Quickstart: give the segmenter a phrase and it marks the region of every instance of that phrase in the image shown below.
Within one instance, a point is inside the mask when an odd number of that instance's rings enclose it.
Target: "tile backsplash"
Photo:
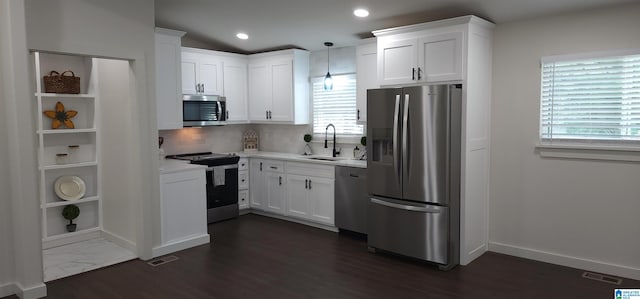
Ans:
[[[243,148],[242,137],[245,131],[252,128],[259,134],[259,150],[264,151],[300,154],[304,152],[305,143],[303,139],[304,134],[311,133],[311,125],[226,125],[222,126],[197,128],[186,128],[178,130],[161,130],[158,135],[164,138],[164,143],[162,147],[167,155],[210,151],[215,153],[242,152]],[[332,145],[330,140],[328,149],[324,149],[324,137],[319,141],[317,137],[310,145],[314,154],[323,155],[332,155]],[[337,147],[342,149],[341,156],[352,157],[355,144],[351,143],[338,143]]]

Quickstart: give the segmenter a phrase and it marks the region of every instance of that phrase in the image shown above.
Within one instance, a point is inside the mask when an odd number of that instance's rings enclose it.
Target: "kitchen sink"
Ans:
[[[344,157],[340,157],[322,156],[301,156],[306,159],[316,160],[331,161],[336,161],[347,160],[350,158]]]

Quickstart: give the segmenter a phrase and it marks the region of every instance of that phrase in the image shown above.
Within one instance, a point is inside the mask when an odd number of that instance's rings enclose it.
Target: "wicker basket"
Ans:
[[[45,93],[55,93],[76,94],[80,94],[80,77],[76,77],[73,71],[68,70],[60,74],[56,71],[51,71],[48,75],[43,78],[44,83],[44,87]],[[70,73],[72,76],[65,76],[66,73]]]

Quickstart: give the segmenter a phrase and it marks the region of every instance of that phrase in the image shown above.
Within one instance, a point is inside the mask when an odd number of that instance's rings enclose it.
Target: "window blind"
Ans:
[[[640,139],[640,53],[631,55],[625,55],[569,60],[555,59],[542,62],[542,75],[540,136],[543,143],[561,140],[594,143],[638,143]]]
[[[343,135],[354,135],[361,136],[363,132],[363,126],[356,123],[357,119],[356,96],[356,78],[355,74],[349,74],[345,75],[332,75],[334,85],[332,90],[325,92],[323,82],[324,77],[312,78],[312,84],[313,118],[313,134],[324,134],[327,125],[331,123],[336,127],[336,134]]]

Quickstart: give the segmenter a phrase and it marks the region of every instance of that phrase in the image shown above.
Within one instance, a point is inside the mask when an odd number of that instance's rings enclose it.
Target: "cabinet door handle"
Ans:
[[[272,119],[272,114],[271,110],[268,111],[269,119]]]
[[[305,179],[305,189],[308,189],[308,179]]]
[[[269,119],[269,115],[268,110],[265,111],[266,115],[266,119]]]
[[[263,164],[264,163],[260,162],[260,171],[264,170],[263,169]]]
[[[415,80],[415,68],[412,68],[412,80]]]
[[[201,90],[202,88],[201,92],[204,93],[205,91],[205,87],[204,83],[202,84],[201,85]]]
[[[270,166],[271,169],[277,170],[279,168],[275,166]]]
[[[357,120],[360,120],[360,109],[357,109]]]
[[[308,185],[308,189],[311,190],[312,186],[311,184],[312,182],[309,178]]]
[[[279,185],[282,185],[282,178],[283,177],[279,176]]]
[[[360,176],[353,174],[350,173],[349,176],[352,177],[357,178]]]
[[[200,84],[196,84],[196,92],[199,93],[200,91],[200,86],[199,88]]]
[[[243,182],[245,182],[245,179],[240,180]]]
[[[421,80],[421,69],[422,68],[418,67],[418,80]]]
[[[225,120],[228,120],[229,118],[229,110],[226,111],[226,116]]]

